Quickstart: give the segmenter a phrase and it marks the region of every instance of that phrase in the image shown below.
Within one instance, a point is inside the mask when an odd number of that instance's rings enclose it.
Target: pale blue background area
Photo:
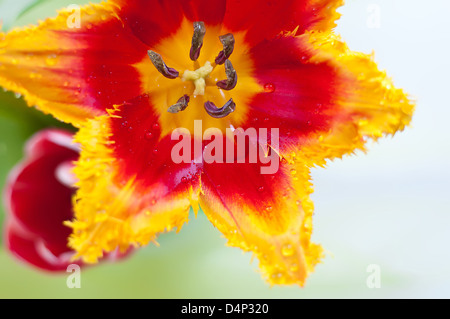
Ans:
[[[183,228],[180,233],[163,235],[160,239],[161,247],[148,246],[127,262],[99,267],[83,272],[82,289],[75,291],[65,288],[65,276],[49,277],[15,264],[11,258],[0,252],[0,297],[141,297],[210,298],[221,297],[236,298],[245,297],[249,298],[366,297],[450,297],[450,163],[450,105],[449,101],[450,47],[450,2],[443,0],[422,1],[418,0],[348,0],[346,6],[339,11],[343,14],[337,29],[351,49],[368,53],[374,50],[380,67],[387,70],[397,86],[403,88],[419,101],[412,126],[393,138],[384,138],[378,144],[369,144],[369,153],[347,158],[330,164],[327,169],[317,169],[312,172],[316,191],[313,197],[316,206],[314,241],[322,244],[329,254],[310,277],[305,288],[289,287],[267,287],[256,271],[256,262],[249,266],[251,256],[237,249],[224,247],[225,241],[202,214]],[[49,15],[53,9],[78,1],[45,1],[25,14],[14,24],[19,25],[30,23]],[[12,16],[33,1],[13,0],[0,0],[0,17],[6,26],[10,25]],[[371,264],[379,265],[381,270],[381,289],[369,289],[366,284],[367,268]],[[380,28],[368,27],[377,9],[380,9]]]

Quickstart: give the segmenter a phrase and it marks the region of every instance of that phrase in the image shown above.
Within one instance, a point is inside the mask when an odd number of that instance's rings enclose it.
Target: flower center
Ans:
[[[196,71],[186,70],[181,77],[177,70],[166,65],[161,55],[151,50],[147,51],[150,59],[156,69],[165,77],[169,79],[174,79],[181,78],[182,81],[192,81],[194,85],[194,89],[192,94],[195,99],[199,95],[204,96],[208,78],[217,65],[225,65],[225,72],[227,79],[216,82],[216,86],[220,89],[229,91],[235,88],[237,84],[237,74],[232,64],[228,59],[234,51],[235,38],[231,33],[219,36],[219,39],[222,44],[223,48],[213,62],[207,61],[201,68],[197,61],[200,56],[200,53],[203,46],[203,40],[206,33],[206,29],[204,22],[199,21],[193,23],[194,29],[189,56],[197,67]],[[210,101],[205,101],[204,106],[207,113],[214,118],[223,118],[235,111],[236,105],[232,98],[220,108]],[[187,108],[190,101],[190,96],[185,94],[174,104],[169,107],[167,111],[170,113],[177,113],[183,111]]]
[[[194,71],[186,70],[181,78],[183,82],[188,80],[193,81],[195,88],[194,92],[193,93],[194,96],[200,95],[204,95],[205,93],[206,83],[205,79],[210,75],[214,68],[213,67],[209,61],[207,61],[204,66]]]

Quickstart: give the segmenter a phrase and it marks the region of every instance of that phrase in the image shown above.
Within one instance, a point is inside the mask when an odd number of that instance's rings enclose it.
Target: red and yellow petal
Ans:
[[[335,105],[335,100],[341,93],[339,86],[340,75],[335,67],[327,61],[317,64],[309,62],[316,53],[311,46],[304,38],[288,36],[261,42],[250,49],[249,53],[254,65],[253,77],[264,90],[254,93],[247,105],[247,122],[242,124],[244,128],[253,127],[257,129],[262,128],[279,128],[281,149],[290,144],[301,146],[310,135],[319,131],[327,131],[332,121],[340,120],[340,109]]]
[[[341,15],[336,12],[337,8],[343,5],[344,0],[314,0],[300,1],[296,0],[278,1],[272,1],[250,0],[245,1],[235,0],[227,0],[227,10],[224,21],[224,26],[234,32],[239,31],[246,30],[246,40],[250,45],[254,45],[265,39],[271,39],[283,32],[293,35],[298,34],[302,34],[307,30],[329,30],[336,26],[335,22]]]
[[[114,251],[118,246],[123,252],[131,245],[135,246],[144,245],[155,240],[158,234],[175,228],[179,230],[183,224],[187,222],[190,208],[199,209],[197,204],[200,188],[200,176],[197,165],[191,164],[175,165],[171,159],[171,150],[175,142],[168,137],[160,137],[160,130],[150,104],[148,96],[141,96],[111,111],[112,117],[103,116],[87,122],[77,135],[76,139],[82,146],[81,156],[74,171],[80,180],[78,184],[79,190],[75,198],[75,220],[69,224],[73,229],[73,234],[70,240],[70,244],[86,262],[95,262],[106,252]]]
[[[131,64],[141,60],[146,53],[146,47],[132,33],[116,13],[118,7],[110,3],[98,5],[94,4],[80,8],[80,20],[78,20],[78,11],[62,10],[56,18],[47,20],[34,27],[13,30],[6,34],[0,33],[0,86],[23,95],[29,105],[36,106],[45,113],[50,113],[62,120],[78,126],[86,119],[105,114],[105,110],[115,103],[120,103],[142,93],[137,71]],[[75,24],[79,21],[79,27]]]
[[[391,135],[404,130],[411,122],[415,106],[414,100],[401,89],[395,87],[393,82],[384,71],[380,71],[374,61],[374,56],[352,51],[341,41],[339,37],[330,32],[311,32],[304,35],[318,52],[312,59],[311,63],[322,63],[327,60],[342,74],[341,80],[338,84],[340,93],[334,102],[341,113],[340,120],[333,122],[328,131],[318,132],[312,136],[299,155],[305,158],[309,163],[323,165],[327,159],[339,158],[346,154],[350,154],[357,149],[365,150],[365,142],[369,139],[376,140],[382,136]]]
[[[225,12],[226,0],[217,0],[213,1],[207,0],[196,0],[192,1],[178,0],[165,0],[161,1],[147,0],[128,1],[124,0],[116,0],[115,2],[120,9],[119,14],[124,22],[129,26],[135,36],[150,47],[156,46],[162,39],[173,36],[180,27],[183,20],[185,18],[192,22],[195,21],[203,21],[205,24],[214,26],[221,25]],[[192,34],[185,40],[189,41]]]
[[[299,37],[289,36],[262,42],[252,48],[250,52],[254,66],[254,76],[260,86],[265,86],[265,92],[256,92],[248,105],[247,120],[242,127],[276,127],[280,128],[280,153],[292,164],[324,165],[326,159],[333,159],[351,153],[357,149],[363,149],[367,138],[376,139],[384,135],[389,135],[402,130],[410,123],[415,103],[401,90],[396,88],[385,72],[379,71],[371,56],[350,51],[346,45],[330,32],[309,32]]]
[[[259,259],[262,275],[272,284],[296,284],[303,285],[308,274],[312,272],[322,256],[321,246],[311,243],[313,205],[308,196],[312,191],[309,179],[309,173],[306,167],[302,170],[291,171],[287,165],[281,163],[280,170],[273,175],[261,175],[261,164],[205,164],[204,171],[202,175],[202,186],[203,190],[200,199],[201,207],[209,219],[229,240],[228,244],[252,252]]]

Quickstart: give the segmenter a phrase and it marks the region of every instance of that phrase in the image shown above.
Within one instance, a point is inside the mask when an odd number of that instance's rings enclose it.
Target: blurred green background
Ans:
[[[242,253],[239,249],[226,247],[225,240],[201,213],[190,221],[178,234],[170,233],[159,237],[160,248],[152,245],[142,249],[129,259],[115,264],[105,264],[82,271],[81,289],[68,289],[66,285],[67,274],[51,275],[34,270],[12,258],[4,249],[0,248],[0,298],[264,298],[303,298],[320,297],[329,298],[450,297],[449,221],[450,146],[447,120],[450,115],[447,91],[450,66],[448,60],[449,42],[447,15],[450,4],[444,1],[434,0],[433,12],[420,1],[397,0],[361,1],[347,1],[338,29],[352,49],[368,52],[375,48],[377,60],[394,78],[396,84],[413,93],[419,101],[413,127],[395,137],[370,146],[368,155],[363,154],[332,163],[327,168],[313,171],[316,192],[313,196],[316,206],[314,241],[323,244],[328,256],[310,277],[305,287],[269,287],[257,273],[257,261],[251,262],[250,255]],[[45,127],[69,127],[28,107],[12,93],[0,91],[0,186],[1,190],[9,170],[21,159],[24,143],[33,133]],[[14,26],[23,26],[54,15],[57,9],[72,4],[82,4],[88,1],[60,0],[0,0],[0,17],[5,31]],[[366,268],[372,264],[380,265],[382,277],[381,289],[368,289]],[[380,25],[375,28],[366,21],[374,11],[373,4],[380,9]],[[4,210],[0,207],[0,224],[4,218]]]

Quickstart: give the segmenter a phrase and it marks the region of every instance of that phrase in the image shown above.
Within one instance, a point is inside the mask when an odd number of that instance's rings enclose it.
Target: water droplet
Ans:
[[[291,272],[296,272],[300,269],[299,268],[298,264],[292,264],[289,269]]]
[[[267,93],[273,93],[275,90],[275,85],[271,83],[268,83],[264,85],[264,91]]]
[[[145,133],[145,139],[147,140],[151,140],[153,137],[153,133],[149,131]]]
[[[181,180],[182,183],[187,183],[188,179],[186,177],[182,177]]]
[[[45,61],[48,66],[54,66],[57,62],[57,58],[56,54],[52,54],[48,56]]]
[[[274,280],[280,279],[284,276],[283,275],[281,272],[276,272],[271,275],[272,279],[276,279]]]
[[[14,94],[16,98],[21,98],[22,95],[20,93],[16,93]]]
[[[264,191],[264,187],[262,186],[258,188],[258,192],[263,192]]]
[[[154,155],[157,155],[158,153],[158,149],[154,149],[153,152]]]
[[[296,203],[297,206],[300,206],[301,205],[301,201],[299,200],[297,200]]]
[[[159,129],[159,125],[160,124],[156,123],[155,124],[154,123],[152,127],[153,129],[154,130],[158,130]]]
[[[285,257],[289,257],[293,255],[295,251],[293,246],[290,244],[286,244],[288,245],[283,246],[281,251],[283,256]]]
[[[273,208],[271,207],[273,206],[267,206],[266,209],[267,212],[271,212]]]

